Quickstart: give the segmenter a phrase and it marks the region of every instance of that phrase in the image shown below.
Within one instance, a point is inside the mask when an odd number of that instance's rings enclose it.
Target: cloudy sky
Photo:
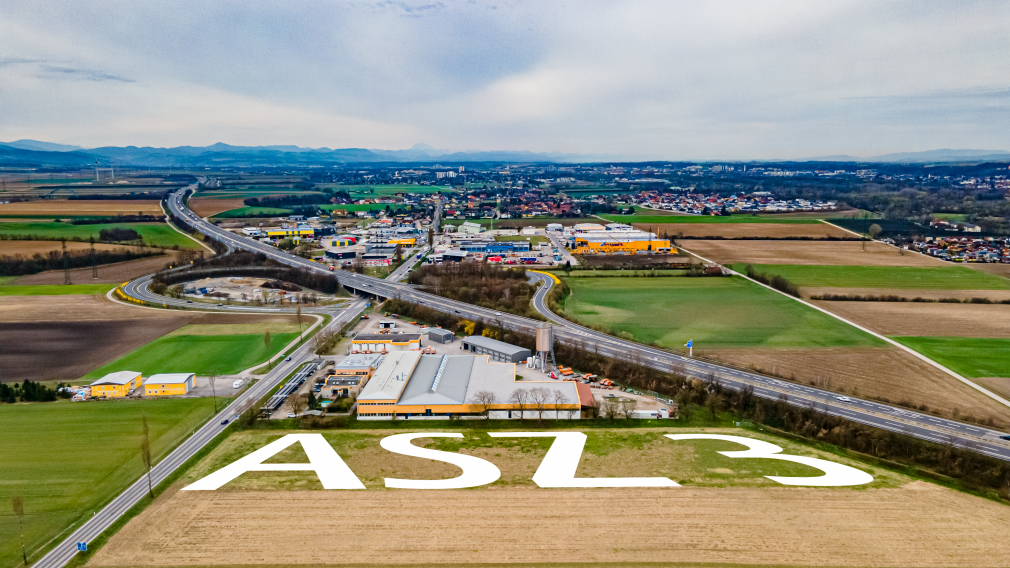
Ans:
[[[837,154],[865,156],[940,148],[1010,149],[1010,2],[756,1],[643,2],[383,1],[89,1],[3,0],[0,4],[0,141],[27,138],[93,147],[105,145],[172,146],[216,143],[401,149],[423,142],[437,148],[595,153],[646,159],[734,159],[799,158]]]

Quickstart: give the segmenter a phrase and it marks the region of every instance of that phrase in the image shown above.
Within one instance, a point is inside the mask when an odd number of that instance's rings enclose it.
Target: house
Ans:
[[[157,396],[186,395],[195,385],[195,375],[192,373],[168,373],[166,374],[156,374],[149,377],[144,383],[144,396]]]
[[[118,371],[120,372],[109,373],[91,384],[91,397],[107,397],[112,398],[128,396],[133,390],[140,387],[142,383],[142,376],[140,372],[126,371]]]

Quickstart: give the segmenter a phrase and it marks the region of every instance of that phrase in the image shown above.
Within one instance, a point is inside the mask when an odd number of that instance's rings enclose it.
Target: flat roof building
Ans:
[[[531,350],[486,337],[480,336],[469,336],[462,339],[461,349],[465,350],[478,355],[488,355],[490,360],[498,362],[517,363],[527,360],[531,355]]]
[[[443,344],[454,342],[455,337],[454,333],[450,330],[438,328],[429,328],[427,332],[428,340],[431,341]]]
[[[418,350],[421,346],[421,334],[405,333],[390,333],[388,334],[357,334],[352,341],[351,353],[377,353]]]

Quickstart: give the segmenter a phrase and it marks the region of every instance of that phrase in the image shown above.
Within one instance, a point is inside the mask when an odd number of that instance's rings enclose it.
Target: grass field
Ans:
[[[45,237],[70,238],[76,237],[86,241],[92,235],[97,241],[101,230],[111,228],[131,229],[139,233],[148,245],[170,248],[176,245],[180,248],[199,249],[200,245],[176,231],[167,224],[163,223],[127,223],[83,225],[72,225],[68,223],[48,222],[8,222],[0,223],[0,235],[37,235]]]
[[[658,224],[679,223],[713,223],[717,224],[728,223],[757,223],[780,224],[820,224],[820,220],[805,218],[774,218],[745,215],[717,216],[683,215],[660,215],[649,213],[650,214],[616,215],[605,214],[599,216],[612,222],[632,224],[654,223]]]
[[[3,281],[0,281],[0,296],[45,296],[68,295],[103,294],[116,287],[117,284],[97,284],[45,285],[5,285]]]
[[[255,207],[240,207],[240,208],[228,210],[214,215],[214,218],[221,218],[225,219],[230,218],[265,217],[285,215],[290,214],[292,210],[279,208]]]
[[[1002,338],[929,337],[910,337],[894,336],[893,339],[912,349],[967,377],[1010,377],[1010,339]]]
[[[516,236],[498,236],[494,237],[495,241],[502,242],[522,242],[529,241],[531,246],[536,246],[542,243],[548,243],[550,242],[548,238],[544,236],[524,236],[518,235]]]
[[[1010,290],[1010,280],[983,272],[956,265],[929,267],[899,266],[872,266],[753,264],[758,272],[781,275],[801,287],[840,287],[847,288],[912,289],[991,290]],[[740,272],[746,270],[743,263],[732,264],[733,269]]]
[[[434,186],[405,184],[383,185],[355,185],[329,184],[320,186],[320,188],[330,188],[336,191],[347,191],[353,199],[357,199],[365,197],[381,197],[395,195],[398,193],[413,194],[431,194],[439,192],[444,194],[452,192],[451,188],[444,186]]]
[[[370,204],[329,204],[320,206],[320,209],[328,211],[339,210],[343,210],[351,212],[364,211],[382,211],[388,206],[392,209],[402,207],[395,204],[372,203]]]
[[[0,501],[6,506],[0,517],[0,566],[14,566],[21,561],[21,552],[16,518],[10,512],[10,495],[16,491],[24,498],[26,547],[30,555],[52,539],[68,534],[69,527],[87,518],[105,502],[133,482],[143,471],[139,448],[142,415],[147,417],[151,432],[152,452],[158,459],[212,415],[213,407],[210,398],[197,398],[89,403],[33,403],[4,406],[0,414],[0,429],[5,437],[0,449]]]
[[[233,374],[254,366],[274,355],[298,336],[297,329],[285,332],[271,333],[271,343],[268,349],[264,344],[262,330],[253,334],[248,326],[215,326],[212,334],[198,326],[185,326],[85,375],[81,381],[95,380],[107,373],[122,370],[131,370],[148,375],[158,373],[187,372],[202,375],[213,374]],[[266,329],[264,325],[258,329]]]
[[[573,293],[566,301],[564,311],[581,322],[631,334],[635,340],[681,350],[685,342],[693,338],[696,347],[717,348],[748,347],[795,347],[880,346],[884,343],[833,318],[738,277],[712,278],[657,278],[641,277],[619,278],[580,278],[565,279]]]

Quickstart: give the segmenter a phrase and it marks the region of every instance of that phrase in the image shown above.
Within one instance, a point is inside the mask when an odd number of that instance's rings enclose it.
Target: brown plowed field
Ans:
[[[818,306],[883,335],[892,336],[946,336],[992,338],[1010,338],[1010,305],[897,302],[878,302],[814,301]]]
[[[634,227],[647,231],[651,230],[660,235],[665,234],[672,238],[676,238],[680,236],[700,239],[705,237],[742,238],[766,237],[779,238],[795,238],[799,237],[820,238],[830,237],[841,238],[854,238],[855,236],[836,227],[821,223],[815,224],[781,223],[677,223],[647,224],[633,223]]]
[[[893,295],[909,299],[920,298],[940,300],[939,299],[954,298],[964,300],[974,298],[985,298],[995,301],[1010,300],[1010,290],[946,290],[873,288],[809,287],[805,287],[800,290],[804,298],[826,294],[870,296]]]
[[[121,530],[89,561],[89,566],[327,565],[347,564],[422,565],[494,563],[544,565],[575,562],[607,564],[646,562],[823,566],[1005,566],[1010,564],[1010,546],[1004,546],[1006,526],[1010,526],[1010,507],[922,482],[911,482],[899,488],[846,491],[800,488],[545,489],[514,487],[498,490],[233,491],[195,492],[169,491]]]
[[[1001,395],[1004,397],[1010,397],[1010,378],[1006,377],[984,377],[982,378],[973,378],[972,380],[980,385]]]
[[[197,197],[190,200],[190,207],[196,214],[202,217],[208,217],[233,209],[244,207],[244,198],[224,198],[202,197]]]
[[[1003,422],[1010,421],[1010,410],[929,364],[895,347],[878,348],[768,349],[714,349],[695,352],[706,357],[790,378],[806,384],[811,382],[834,391],[842,391],[864,397],[880,397],[896,402],[907,401],[917,405],[923,404],[950,415],[954,410],[980,418],[991,416]]]
[[[97,283],[123,283],[138,277],[155,272],[162,269],[173,259],[175,255],[160,255],[131,261],[98,266],[98,279],[92,278],[92,268],[83,268],[70,270],[71,280],[74,284]],[[39,284],[64,284],[64,271],[48,271],[21,277],[9,283],[18,285]]]
[[[1007,278],[1010,278],[1010,264],[996,263],[965,263],[964,266],[984,272]]]
[[[0,240],[0,256],[10,256],[19,255],[30,256],[37,253],[46,254],[51,251],[62,251],[62,243],[58,241]],[[90,243],[84,242],[66,241],[66,247],[68,251],[87,250],[91,247]],[[136,247],[114,244],[103,244],[98,243],[94,245],[96,250],[136,249]]]
[[[101,216],[132,215],[142,214],[149,215],[160,215],[164,214],[157,200],[58,200],[38,200],[40,201],[19,202],[0,205],[0,215],[38,215],[48,217],[60,215],[71,216]]]
[[[685,248],[699,255],[724,264],[734,263],[824,265],[897,266],[943,266],[942,261],[907,251],[902,256],[897,249],[880,243],[867,242],[863,251],[863,243],[855,241],[744,241],[699,240],[682,243]]]

